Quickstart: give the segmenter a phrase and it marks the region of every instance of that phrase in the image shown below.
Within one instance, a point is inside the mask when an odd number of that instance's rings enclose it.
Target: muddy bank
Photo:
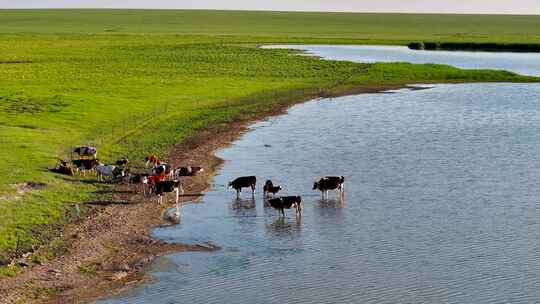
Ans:
[[[103,208],[98,212],[90,215],[78,222],[66,226],[61,237],[65,253],[42,264],[24,269],[16,277],[0,279],[0,303],[32,302],[41,303],[74,303],[88,301],[115,294],[151,278],[147,272],[147,266],[157,257],[180,251],[204,251],[219,250],[219,244],[206,244],[194,245],[170,244],[150,238],[151,229],[156,226],[169,224],[163,216],[168,206],[158,206],[154,198],[146,198],[135,194],[126,186],[119,186],[113,191],[111,202],[98,202]],[[338,91],[317,93],[298,100],[284,100],[263,112],[246,114],[242,119],[234,122],[220,124],[198,131],[185,141],[171,148],[170,152],[163,159],[174,165],[196,164],[205,167],[205,172],[199,176],[185,179],[186,196],[180,197],[183,203],[194,202],[207,189],[211,178],[222,162],[213,153],[238,138],[252,122],[283,113],[290,105],[319,97],[329,97],[361,93],[376,92],[405,87],[401,85],[393,86],[376,86],[342,89]]]

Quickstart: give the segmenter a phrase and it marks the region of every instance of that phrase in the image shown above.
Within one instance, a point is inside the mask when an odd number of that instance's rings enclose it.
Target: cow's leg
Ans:
[[[240,195],[241,188],[235,190],[237,190],[237,199],[239,199]]]
[[[179,194],[179,189],[177,188],[176,187],[175,191],[176,197],[175,202],[178,206]]]
[[[255,185],[251,185],[252,193],[253,198],[255,196],[254,192],[255,194]]]
[[[285,217],[284,208],[281,208],[282,217]]]
[[[182,183],[181,181],[179,185],[181,193],[183,196],[184,194],[184,190],[182,184]]]
[[[176,204],[176,209],[175,214],[178,219],[179,221],[180,219],[181,212],[181,208],[180,204]]]

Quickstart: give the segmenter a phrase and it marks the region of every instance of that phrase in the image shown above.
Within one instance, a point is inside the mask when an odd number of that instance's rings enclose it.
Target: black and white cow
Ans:
[[[149,185],[149,174],[143,173],[145,174],[140,174],[136,173],[134,174],[130,174],[129,178],[128,183],[131,184],[135,185],[136,189],[135,188],[136,191],[145,195],[150,192]]]
[[[256,185],[256,177],[254,176],[245,176],[243,177],[239,177],[232,181],[228,183],[228,188],[234,188],[237,192],[237,198],[239,198],[242,188],[246,188],[251,187],[252,191],[252,195],[254,196],[255,189]]]
[[[187,166],[185,167],[178,167],[178,168],[174,170],[173,176],[176,178],[185,177],[194,176],[201,172],[204,172],[204,169],[202,167],[192,166]]]
[[[154,186],[155,187],[154,189],[155,193],[158,197],[158,203],[161,205],[163,201],[163,196],[167,193],[175,192],[176,196],[175,202],[178,204],[179,196],[179,192],[181,188],[181,184],[179,180],[172,180],[170,181],[157,181]]]
[[[104,181],[104,177],[110,177],[111,180],[120,177],[124,177],[125,173],[123,169],[114,165],[106,165],[99,163],[95,168],[97,173],[98,181]]]
[[[152,172],[153,174],[158,175],[165,175],[170,176],[173,171],[170,165],[166,163],[160,163],[160,164],[153,167]]]
[[[327,176],[322,178],[317,182],[315,182],[313,186],[313,190],[317,190],[321,191],[323,200],[328,195],[328,191],[333,190],[339,190],[341,195],[343,195],[344,185],[344,177],[342,176]]]
[[[283,197],[273,198],[268,201],[270,205],[271,206],[275,209],[281,212],[281,213],[283,217],[285,216],[284,209],[291,209],[293,206],[296,210],[296,214],[301,214],[301,197],[299,196],[285,196]]]
[[[97,157],[97,148],[88,146],[80,146],[82,147],[77,147],[72,151],[77,154],[82,158],[91,158],[96,159]]]
[[[83,177],[85,175],[87,171],[91,171],[95,169],[99,162],[97,159],[77,159],[71,161],[74,166],[75,166],[77,173],[82,173]]]
[[[116,166],[124,168],[125,167],[129,164],[129,160],[127,158],[123,158],[118,160],[117,160],[115,164]]]

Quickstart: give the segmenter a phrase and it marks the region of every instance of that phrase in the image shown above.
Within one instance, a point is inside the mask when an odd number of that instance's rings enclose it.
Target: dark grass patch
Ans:
[[[40,98],[23,96],[19,95],[20,96],[12,96],[3,98],[3,108],[6,113],[15,114],[27,114],[50,113],[56,113],[61,112],[64,108],[68,106],[68,102],[63,101],[61,96],[48,97]]]
[[[25,60],[20,61],[14,60],[0,60],[0,65],[3,64],[28,64],[33,63],[33,61]]]

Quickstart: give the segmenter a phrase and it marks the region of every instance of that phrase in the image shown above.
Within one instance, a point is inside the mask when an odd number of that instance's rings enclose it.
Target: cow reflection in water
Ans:
[[[344,197],[340,197],[342,198],[328,199],[321,199],[317,201],[318,203],[319,208],[333,208],[340,209],[344,207],[345,205],[345,201]]]
[[[270,235],[281,237],[287,235],[299,233],[301,231],[302,223],[302,216],[295,216],[294,220],[290,220],[285,217],[279,217],[270,223],[265,225],[267,233],[272,234]]]
[[[163,214],[163,218],[172,224],[180,224],[182,211],[182,207],[181,203],[177,203],[174,208],[169,209],[164,212]]]
[[[231,203],[231,208],[235,210],[250,209],[255,209],[256,206],[254,198],[245,199],[241,199],[237,198],[239,199],[233,199]]]

